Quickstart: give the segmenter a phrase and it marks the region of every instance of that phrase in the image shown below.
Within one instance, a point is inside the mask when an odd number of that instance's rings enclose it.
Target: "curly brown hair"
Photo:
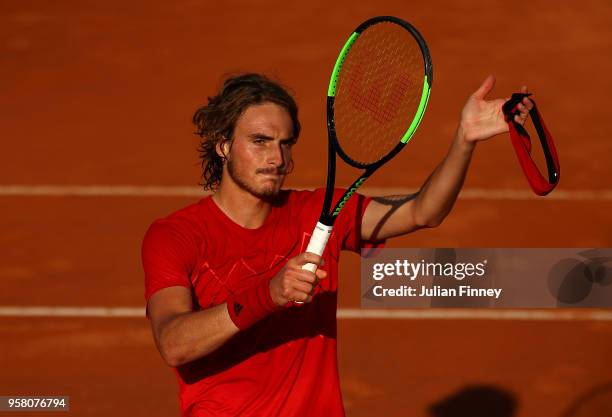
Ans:
[[[216,145],[225,141],[231,141],[236,123],[241,114],[250,106],[267,102],[271,102],[281,106],[287,110],[293,123],[293,138],[297,140],[301,127],[298,117],[298,108],[294,99],[282,85],[260,74],[248,73],[227,78],[216,96],[208,97],[208,104],[197,109],[192,120],[197,129],[195,133],[201,137],[198,150],[202,168],[202,180],[201,184],[205,190],[215,191],[219,186],[223,169],[224,160],[216,151]]]

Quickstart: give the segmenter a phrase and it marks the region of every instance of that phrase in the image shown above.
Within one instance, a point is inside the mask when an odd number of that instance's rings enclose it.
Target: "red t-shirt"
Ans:
[[[360,239],[361,219],[370,199],[356,194],[345,206],[338,217],[323,256],[328,277],[320,282],[311,303],[284,309],[272,314],[248,329],[240,332],[215,351],[199,359],[177,368],[181,412],[183,417],[224,416],[344,416],[339,383],[336,348],[337,264],[341,249],[357,251],[369,244]],[[272,278],[287,261],[305,250],[322,206],[324,189],[313,191],[283,191],[282,203],[273,208],[262,226],[257,229],[246,229],[236,224],[221,211],[212,198],[208,197],[152,224],[144,239],[142,253],[145,276],[145,297],[147,301],[157,290],[180,285],[192,290],[196,308],[205,309],[225,302],[229,291],[235,292],[250,285],[257,280]],[[343,191],[336,190],[334,201],[339,199]]]

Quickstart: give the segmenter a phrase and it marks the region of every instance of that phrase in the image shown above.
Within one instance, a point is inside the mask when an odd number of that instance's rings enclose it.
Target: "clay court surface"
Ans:
[[[259,71],[275,76],[293,90],[300,105],[303,133],[295,153],[296,168],[287,186],[316,187],[325,183],[325,95],[330,70],[340,47],[357,23],[373,15],[392,14],[413,22],[428,41],[434,64],[434,83],[429,107],[418,133],[407,150],[368,182],[370,193],[414,190],[423,182],[449,147],[463,102],[489,72],[498,76],[494,97],[506,97],[527,83],[556,141],[562,165],[561,185],[547,198],[532,198],[506,135],[478,146],[462,197],[443,226],[388,242],[393,247],[612,247],[612,183],[609,98],[612,87],[612,3],[606,0],[514,3],[498,1],[358,2],[215,2],[75,1],[47,2],[38,1],[0,2],[0,283],[0,395],[70,395],[72,416],[177,416],[177,388],[173,373],[163,364],[153,344],[146,319],[139,312],[144,306],[140,251],[141,239],[150,222],[198,199],[199,168],[190,118],[195,108],[214,92],[224,73]],[[612,321],[608,310],[570,310],[566,317],[553,310],[506,316],[469,311],[454,318],[445,310],[409,310],[402,319],[364,318],[359,309],[358,256],[346,253],[341,263],[339,361],[347,416],[433,416],[432,404],[450,404],[440,416],[480,416],[491,402],[494,416],[602,417],[612,415]],[[355,174],[347,171],[338,176],[342,185]],[[28,310],[35,307],[50,307],[45,312]],[[95,307],[126,310],[90,310]]]

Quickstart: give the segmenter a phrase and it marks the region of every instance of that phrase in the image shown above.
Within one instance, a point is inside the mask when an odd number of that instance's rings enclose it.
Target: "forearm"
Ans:
[[[508,131],[508,124],[503,113],[503,106],[505,99],[485,100],[486,95],[493,89],[495,81],[494,76],[488,76],[477,91],[470,96],[461,113],[460,123],[449,152],[416,194],[403,196],[377,197],[368,206],[362,219],[361,237],[369,240],[384,239],[408,233],[423,227],[434,227],[440,224],[451,210],[463,185],[476,143],[486,140]],[[515,116],[515,123],[523,124],[534,104],[526,97],[518,107],[520,115]],[[521,92],[527,94],[527,86],[522,86]]]
[[[221,346],[239,331],[231,319],[227,310],[227,303],[222,304],[200,311],[180,314],[171,318],[159,329],[158,342],[158,347],[165,361],[171,366],[175,367],[202,357],[212,352]]]
[[[460,125],[451,146],[445,158],[438,166],[422,187],[414,202],[414,211],[415,221],[419,226],[428,227],[438,226],[451,210],[463,185],[475,145],[466,141],[463,130]]]
[[[405,234],[426,227],[434,227],[440,224],[452,208],[464,181],[474,148],[474,144],[467,143],[464,139],[463,130],[459,127],[447,155],[425,182],[417,194],[412,195],[375,197],[366,209],[362,222],[361,234],[363,239],[370,240],[381,240]]]

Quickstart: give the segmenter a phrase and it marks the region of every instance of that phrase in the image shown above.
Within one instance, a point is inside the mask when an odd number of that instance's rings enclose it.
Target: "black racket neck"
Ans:
[[[327,226],[332,226],[336,218],[330,214],[330,212],[335,185],[336,161],[335,151],[332,140],[328,140],[328,155],[327,178],[326,189],[322,212],[319,221]],[[335,130],[333,122],[329,120],[333,115],[333,98],[328,97],[327,104],[327,110],[328,120],[327,122],[328,138],[335,137]]]

